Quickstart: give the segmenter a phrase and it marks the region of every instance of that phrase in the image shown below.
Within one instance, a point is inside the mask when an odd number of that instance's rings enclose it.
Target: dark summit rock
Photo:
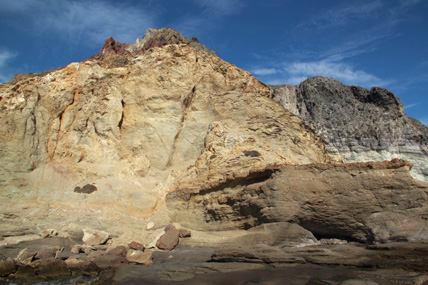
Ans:
[[[411,161],[414,165],[411,173],[414,178],[424,181],[428,181],[428,128],[416,120],[406,116],[402,103],[392,92],[382,88],[374,87],[370,90],[356,86],[347,86],[336,80],[317,76],[306,80],[297,86],[289,85],[271,86],[271,98],[296,115],[302,118],[309,127],[322,137],[326,144],[326,150],[345,162],[378,161],[386,160],[396,157]]]

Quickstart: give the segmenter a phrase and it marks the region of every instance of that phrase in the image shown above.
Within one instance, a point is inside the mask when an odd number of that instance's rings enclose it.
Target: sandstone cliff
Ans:
[[[373,88],[369,90],[356,86],[347,86],[333,79],[318,77],[314,77],[306,80],[297,86],[289,85],[271,86],[271,98],[302,119],[321,136],[326,144],[326,150],[331,154],[343,157],[345,162],[378,161],[395,158],[400,158],[411,161],[414,165],[411,171],[412,176],[423,181],[428,181],[428,128],[415,119],[406,116],[401,101],[391,92],[382,88]]]
[[[2,203],[12,206],[2,209],[4,215],[14,214],[15,220],[6,219],[7,223],[35,224],[39,227],[51,226],[62,228],[71,224],[75,227],[88,226],[107,229],[120,234],[140,234],[150,220],[155,220],[160,228],[170,220],[164,210],[164,195],[179,184],[192,188],[210,187],[278,165],[327,162],[331,159],[325,154],[323,141],[298,118],[268,98],[270,89],[248,73],[220,59],[199,44],[192,42],[186,43],[180,34],[170,29],[149,30],[145,37],[134,45],[116,43],[113,39],[108,39],[100,54],[79,63],[73,63],[63,68],[24,79],[13,84],[4,84],[0,86],[1,100],[0,156]],[[124,220],[128,222],[128,227],[121,227]]]
[[[343,164],[326,164],[288,165],[255,173],[245,179],[241,179],[229,184],[203,191],[192,191],[183,193],[180,188],[168,195],[168,205],[177,221],[198,230],[229,230],[237,228],[246,229],[273,223],[286,223],[283,227],[288,228],[289,233],[299,233],[294,236],[283,233],[282,245],[295,245],[322,238],[335,238],[365,242],[380,241],[402,241],[423,240],[428,238],[428,226],[426,222],[428,184],[411,179],[409,172],[411,165],[397,159],[390,162],[378,162]],[[274,235],[285,229],[264,229]]]

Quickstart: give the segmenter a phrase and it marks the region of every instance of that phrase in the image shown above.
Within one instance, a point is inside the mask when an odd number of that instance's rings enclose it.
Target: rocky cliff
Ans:
[[[399,158],[411,161],[414,165],[411,171],[412,176],[423,181],[428,181],[428,128],[415,119],[407,117],[400,101],[393,93],[385,89],[376,87],[369,90],[356,86],[347,86],[333,79],[320,77],[314,77],[306,80],[297,86],[289,85],[271,86],[271,98],[281,104],[285,108],[301,118],[324,140],[328,153],[342,157],[345,162],[382,161],[386,159]]]
[[[100,53],[86,60],[40,74],[16,77],[9,83],[0,85],[0,188],[0,215],[0,244],[7,244],[31,238],[42,229],[48,236],[55,232],[66,238],[80,238],[87,246],[74,249],[97,257],[110,246],[131,243],[132,248],[114,251],[124,252],[129,263],[144,257],[144,265],[152,262],[140,251],[144,246],[171,249],[177,245],[179,236],[189,236],[191,232],[178,228],[181,224],[193,231],[186,246],[222,247],[245,243],[245,247],[268,246],[277,255],[279,248],[316,244],[323,238],[362,242],[419,241],[428,238],[427,203],[428,185],[414,180],[409,175],[410,163],[400,160],[373,163],[340,164],[341,156],[332,151],[332,143],[353,140],[356,132],[362,132],[360,141],[372,146],[389,131],[394,131],[382,145],[388,151],[397,138],[407,138],[403,143],[410,154],[409,140],[417,146],[413,154],[419,155],[423,129],[405,116],[397,99],[385,90],[376,89],[371,93],[358,88],[351,88],[361,105],[346,106],[346,86],[341,92],[331,91],[343,97],[343,102],[331,97],[331,102],[341,102],[343,112],[366,108],[377,123],[375,131],[363,121],[354,123],[353,131],[346,133],[335,127],[340,118],[331,118],[331,128],[322,129],[328,103],[319,97],[303,102],[296,87],[274,87],[273,97],[277,99],[281,90],[290,95],[281,99],[294,108],[289,111],[269,98],[272,90],[248,73],[221,59],[194,39],[185,39],[178,32],[166,28],[158,30],[148,30],[145,36],[134,44],[118,43],[109,37]],[[315,77],[302,86],[302,92],[311,98],[318,94],[309,82],[325,82]],[[103,243],[110,238],[109,244],[104,248],[87,241],[101,238]],[[324,118],[315,125],[298,117]],[[68,260],[63,269],[68,272],[77,261]],[[115,258],[105,252],[106,256],[97,266]],[[212,254],[212,260],[222,260],[221,255]],[[411,127],[416,131],[400,128],[403,124]]]
[[[73,63],[61,69],[30,77],[13,84],[1,84],[1,101],[0,160],[3,203],[12,206],[1,210],[5,213],[23,217],[42,228],[49,225],[61,228],[69,225],[103,227],[116,231],[137,234],[151,220],[158,220],[162,227],[169,219],[164,209],[164,195],[179,183],[188,187],[212,187],[277,165],[327,162],[331,159],[325,154],[323,141],[298,118],[268,98],[270,89],[248,73],[222,60],[199,45],[183,42],[181,34],[169,29],[149,31],[143,39],[134,45],[125,45],[108,38],[100,54],[79,63]],[[84,186],[93,189],[90,194],[80,193]],[[116,223],[127,218],[129,228]],[[188,184],[195,176],[202,185]]]

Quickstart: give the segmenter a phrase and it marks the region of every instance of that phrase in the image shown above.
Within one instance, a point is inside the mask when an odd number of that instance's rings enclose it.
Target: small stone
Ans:
[[[90,229],[85,229],[83,230],[84,234],[82,241],[87,245],[93,245],[93,246],[97,245],[101,245],[105,243],[108,239],[109,238],[109,234],[107,232],[94,230]]]
[[[135,241],[132,241],[132,242],[128,244],[128,248],[136,250],[141,250],[142,252],[145,248],[146,247],[142,244]]]
[[[33,259],[37,253],[37,251],[26,248],[22,250],[21,250],[18,255],[16,259],[19,262],[24,264],[28,264],[32,262],[33,260]]]
[[[155,223],[151,221],[147,224],[146,229],[148,230],[153,229],[155,224],[153,224]]]
[[[152,259],[152,254],[151,252],[147,252],[145,253],[141,251],[137,250],[129,249],[126,255],[126,259],[130,262],[147,265],[149,265],[153,264]]]

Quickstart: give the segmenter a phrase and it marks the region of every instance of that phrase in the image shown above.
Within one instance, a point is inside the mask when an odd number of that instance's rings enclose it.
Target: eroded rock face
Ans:
[[[218,58],[195,41],[186,39],[171,29],[149,30],[143,39],[128,45],[108,39],[100,54],[82,62],[31,77],[15,77],[16,82],[0,85],[0,236],[5,237],[1,244],[34,238],[29,235],[43,229],[55,229],[55,235],[67,236],[86,245],[62,246],[58,250],[51,245],[43,251],[25,250],[17,260],[19,267],[16,276],[43,273],[51,267],[65,275],[78,272],[99,272],[102,269],[120,268],[126,262],[149,264],[171,260],[174,264],[170,269],[183,266],[179,258],[181,246],[211,247],[196,251],[189,258],[187,249],[180,255],[193,263],[194,258],[203,261],[205,270],[212,271],[209,262],[234,261],[267,264],[316,262],[318,264],[357,264],[366,258],[362,254],[347,262],[350,253],[343,247],[338,256],[329,243],[346,244],[347,241],[414,241],[428,238],[427,213],[427,184],[410,178],[410,163],[403,161],[338,164],[343,158],[332,151],[326,152],[324,141],[304,121],[270,99],[271,90],[248,73]],[[373,105],[373,120],[382,112],[409,121],[392,94],[378,88],[370,94],[359,88],[353,93],[360,102]],[[305,109],[298,109],[299,96],[285,102],[296,102],[290,110],[297,115],[323,118],[312,114],[317,101]],[[4,261],[2,274],[9,274],[17,267]],[[157,246],[174,253],[142,251]],[[307,245],[319,245],[321,249],[299,249]],[[46,230],[43,236],[53,235],[53,230]],[[40,265],[38,269],[22,262]],[[56,238],[42,239],[47,244]],[[36,254],[44,257],[35,263]],[[178,270],[166,270],[167,275]],[[84,252],[87,259],[79,260]]]
[[[423,240],[428,238],[428,226],[426,222],[428,185],[413,179],[409,174],[410,164],[398,159],[388,162],[379,162],[344,164],[286,165],[276,170],[264,171],[255,176],[250,176],[235,183],[204,191],[191,191],[177,190],[168,195],[168,204],[174,217],[182,223],[186,221],[196,229],[203,230],[229,230],[235,228],[251,228],[266,223],[285,222],[295,224],[308,231],[318,238],[337,238],[364,242],[379,241],[404,241]]]
[[[145,233],[144,241],[153,240],[158,233],[145,231],[149,217],[156,213],[153,220],[159,228],[167,225],[169,221],[164,198],[166,193],[182,185],[202,190],[226,183],[232,179],[287,163],[300,164],[330,161],[330,157],[324,153],[324,143],[301,120],[268,98],[269,88],[248,73],[224,61],[207,51],[182,41],[182,36],[175,32],[152,31],[134,46],[136,50],[129,50],[110,39],[103,49],[103,55],[38,76],[19,81],[15,85],[1,84],[0,167],[1,198],[11,207],[6,210],[18,216],[9,222],[15,225],[21,216],[42,227],[80,229],[88,227],[99,228],[106,231],[141,240],[141,232]],[[97,185],[89,195],[78,193],[82,185]],[[205,177],[198,185],[193,185],[193,177]],[[150,47],[141,54],[137,51],[147,43]]]
[[[419,180],[428,182],[428,128],[415,119],[406,116],[401,102],[393,93],[385,89],[376,87],[369,90],[356,86],[347,86],[333,79],[320,77],[314,77],[306,80],[297,86],[289,85],[271,86],[272,93],[270,97],[279,103],[294,114],[300,117],[319,135],[323,138],[326,144],[326,149],[330,154],[342,156],[345,162],[378,161],[389,160],[393,158],[399,158],[411,161],[414,165],[411,172],[412,176]]]

